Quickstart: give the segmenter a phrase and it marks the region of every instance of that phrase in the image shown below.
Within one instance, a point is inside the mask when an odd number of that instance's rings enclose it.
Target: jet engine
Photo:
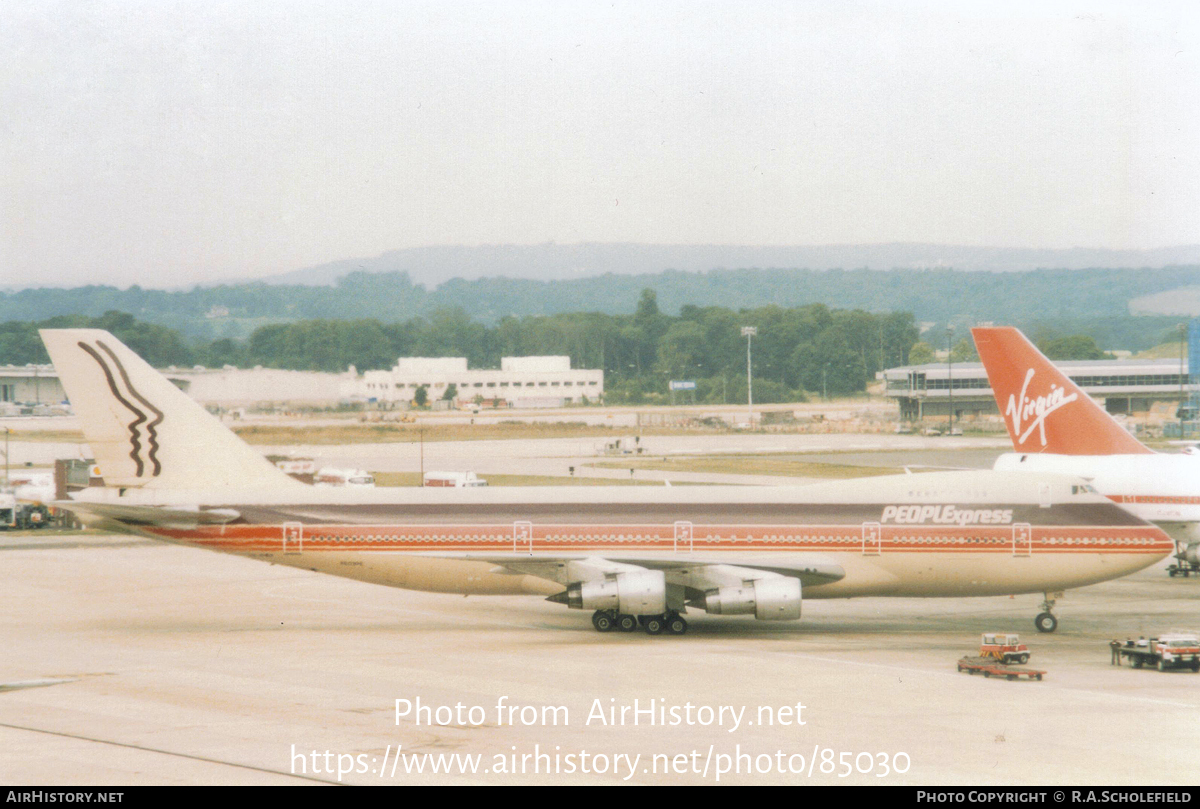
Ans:
[[[728,615],[753,613],[758,620],[795,620],[800,618],[802,598],[800,580],[796,578],[769,578],[747,582],[741,586],[724,587],[705,592],[703,607],[708,613]]]
[[[1194,565],[1200,565],[1200,544],[1189,544],[1183,552],[1183,556],[1186,561]]]
[[[663,615],[666,611],[666,591],[665,576],[662,571],[642,570],[612,574],[604,579],[571,584],[567,586],[565,602],[571,609],[610,610],[629,615]]]

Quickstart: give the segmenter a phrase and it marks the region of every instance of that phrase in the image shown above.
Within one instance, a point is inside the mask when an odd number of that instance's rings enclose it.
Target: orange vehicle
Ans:
[[[1027,663],[1031,655],[1027,646],[1019,642],[1019,636],[1014,634],[986,633],[982,635],[980,650],[980,657],[994,659],[1005,665]]]

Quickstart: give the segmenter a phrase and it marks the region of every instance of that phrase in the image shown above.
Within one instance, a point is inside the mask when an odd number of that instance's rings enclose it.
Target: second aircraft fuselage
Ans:
[[[994,469],[998,471],[1022,471],[1071,475],[1086,479],[1102,494],[1145,520],[1158,524],[1176,539],[1189,544],[1200,540],[1200,456],[1179,454],[1104,455],[1099,456],[1026,453],[1006,453],[995,461]]]

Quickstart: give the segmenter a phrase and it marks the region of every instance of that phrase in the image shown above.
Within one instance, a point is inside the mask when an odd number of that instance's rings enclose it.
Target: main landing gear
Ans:
[[[1056,601],[1047,593],[1043,602],[1040,607],[1043,611],[1036,616],[1035,621],[1035,626],[1038,631],[1042,633],[1051,633],[1056,630],[1058,623],[1057,618],[1051,613]]]
[[[649,635],[669,634],[674,635],[684,635],[687,630],[687,622],[681,615],[672,611],[659,615],[636,616],[618,613],[608,610],[600,610],[593,614],[592,621],[595,629],[600,632],[618,631],[625,632],[633,632],[640,626]]]

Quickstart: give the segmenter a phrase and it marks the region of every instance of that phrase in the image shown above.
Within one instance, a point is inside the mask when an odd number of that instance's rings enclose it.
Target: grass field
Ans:
[[[618,461],[600,461],[590,465],[599,468],[652,470],[671,472],[691,472],[783,476],[838,479],[888,475],[903,472],[903,467],[860,466],[796,461],[793,453],[785,456],[768,454],[675,456],[634,458]]]
[[[8,434],[8,440],[12,442],[41,442],[84,443],[85,439],[81,431],[70,430],[11,430]]]
[[[660,481],[632,480],[621,478],[570,477],[554,476],[488,474],[484,476],[490,486],[568,486],[581,485],[585,486],[608,485],[646,485],[664,487],[664,483]],[[378,472],[373,474],[378,486],[405,486],[418,487],[421,482],[421,474],[416,472],[408,473]]]
[[[350,423],[342,425],[301,426],[273,425],[229,425],[236,434],[252,445],[341,445],[363,443],[415,443],[423,440],[431,442],[477,440],[577,438],[615,438],[633,434],[646,435],[682,434],[693,430],[662,428],[654,429],[589,425],[581,422],[541,423],[502,422],[482,424],[430,424]],[[85,443],[83,432],[70,430],[14,430],[8,435],[11,442],[48,442]]]
[[[23,537],[51,537],[56,538],[76,536],[103,536],[116,535],[117,532],[104,529],[86,528],[79,529],[62,527],[56,525],[45,528],[31,529],[7,529],[0,532],[0,539]]]
[[[634,433],[632,428],[617,428],[574,422],[561,423],[510,423],[425,425],[415,424],[355,424],[309,428],[278,426],[255,426],[235,427],[234,431],[247,442],[257,445],[385,443],[391,442],[414,443],[423,440],[431,442],[477,440],[576,438],[612,438]],[[640,435],[671,434],[669,430],[653,431],[637,430]]]

